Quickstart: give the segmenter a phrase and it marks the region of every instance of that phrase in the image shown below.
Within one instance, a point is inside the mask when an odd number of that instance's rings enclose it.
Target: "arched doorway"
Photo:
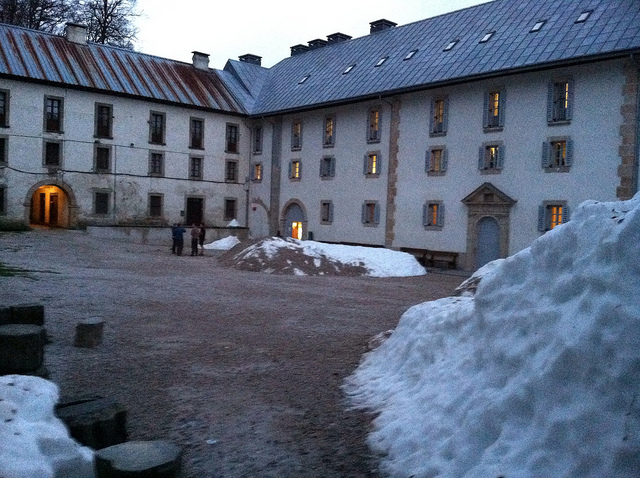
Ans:
[[[306,232],[306,217],[301,205],[296,202],[291,202],[285,207],[284,214],[284,220],[283,229],[285,237],[292,237],[298,239],[303,239]]]
[[[500,250],[500,227],[496,218],[488,216],[485,216],[478,221],[477,228],[477,262],[476,267],[479,268],[488,263],[501,257]]]
[[[46,184],[38,187],[31,196],[29,210],[29,222],[33,225],[39,225],[53,227],[70,227],[70,202],[67,193],[61,188],[52,184]]]

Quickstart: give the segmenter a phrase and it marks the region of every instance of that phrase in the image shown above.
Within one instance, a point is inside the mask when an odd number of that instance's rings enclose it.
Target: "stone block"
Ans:
[[[90,318],[82,321],[76,325],[76,331],[74,343],[75,347],[90,348],[96,347],[101,344],[103,335],[104,321],[99,318]]]
[[[37,371],[43,364],[46,333],[44,328],[40,326],[29,324],[9,324],[0,326],[0,375],[9,374],[31,374]]]
[[[68,426],[71,436],[83,445],[96,449],[108,447],[122,443],[127,440],[126,423],[126,408],[114,400],[96,395],[87,395],[65,400],[56,406],[56,415]]]
[[[39,304],[23,304],[10,307],[11,313],[11,323],[18,324],[30,324],[40,326],[44,326],[44,306]]]
[[[4,307],[0,308],[0,325],[4,325],[12,323],[11,322],[11,311],[10,307]]]
[[[154,441],[133,441],[102,449],[95,453],[95,467],[97,478],[176,478],[180,476],[181,469],[182,449],[178,446],[167,441],[158,440]]]

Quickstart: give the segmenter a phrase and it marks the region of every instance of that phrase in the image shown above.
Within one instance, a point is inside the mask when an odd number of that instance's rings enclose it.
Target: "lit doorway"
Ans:
[[[303,230],[302,222],[298,222],[294,221],[291,226],[292,232],[291,237],[296,238],[294,239],[302,240]]]
[[[299,203],[291,201],[285,206],[282,225],[283,229],[283,235],[286,237],[290,237],[301,240],[305,237],[306,233],[307,223],[304,211]]]
[[[33,194],[31,199],[30,214],[30,221],[32,225],[39,225],[53,227],[69,227],[69,202],[66,194],[63,190],[56,186],[50,185],[45,185],[38,188]]]

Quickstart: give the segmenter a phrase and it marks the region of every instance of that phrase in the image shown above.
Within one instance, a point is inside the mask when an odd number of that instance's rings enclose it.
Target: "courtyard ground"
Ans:
[[[348,410],[340,386],[356,368],[371,336],[396,326],[401,314],[414,304],[450,295],[464,277],[434,273],[406,278],[336,277],[273,275],[221,267],[214,252],[203,257],[173,256],[167,247],[98,240],[81,231],[35,230],[25,233],[0,233],[0,263],[28,271],[15,276],[0,278],[0,304],[40,303],[45,305],[45,325],[52,342],[45,348],[45,361],[51,380],[58,384],[64,397],[90,393],[115,398],[127,408],[129,439],[169,439],[185,448],[184,478],[289,477],[316,478],[377,477],[376,462],[365,443],[371,416]],[[75,323],[89,317],[102,317],[105,322],[104,344],[94,349],[73,348]]]

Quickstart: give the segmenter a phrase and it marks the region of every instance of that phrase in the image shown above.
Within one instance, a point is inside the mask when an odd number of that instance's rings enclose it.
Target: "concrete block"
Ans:
[[[44,349],[46,333],[44,328],[40,326],[28,324],[9,324],[0,326],[0,374],[30,374],[37,371],[43,363],[44,355]]]
[[[133,441],[110,447],[97,451],[95,455],[95,466],[97,478],[176,478],[180,476],[182,451],[181,447],[166,441],[159,440],[155,441]]]
[[[10,307],[11,313],[11,323],[18,324],[30,324],[40,326],[44,326],[44,306],[39,304],[23,304]]]

